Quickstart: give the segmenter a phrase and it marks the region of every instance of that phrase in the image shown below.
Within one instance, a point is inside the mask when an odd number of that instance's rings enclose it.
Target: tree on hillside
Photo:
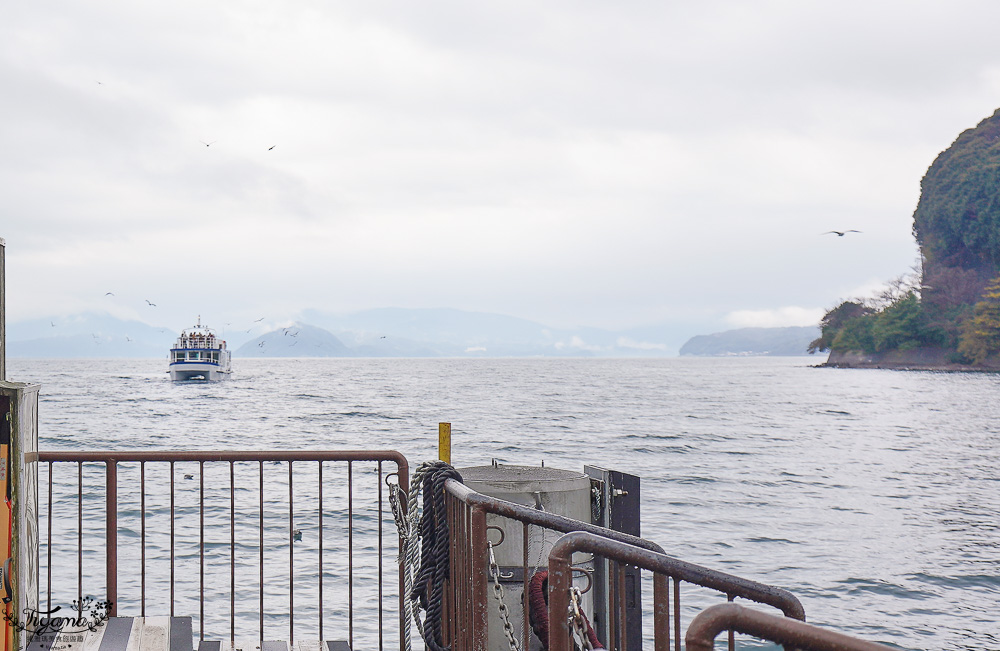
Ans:
[[[905,350],[915,348],[925,343],[925,338],[920,306],[917,295],[914,291],[910,291],[904,296],[885,308],[872,323],[872,343],[876,352],[881,352],[889,350]]]
[[[832,348],[839,333],[847,326],[848,322],[858,319],[872,313],[872,308],[866,306],[860,301],[845,301],[826,313],[820,322],[821,336],[815,340],[811,342],[807,350],[809,354],[826,351]]]
[[[1000,275],[985,288],[980,301],[975,304],[972,317],[965,322],[959,342],[958,351],[974,363],[979,364],[1000,351]]]

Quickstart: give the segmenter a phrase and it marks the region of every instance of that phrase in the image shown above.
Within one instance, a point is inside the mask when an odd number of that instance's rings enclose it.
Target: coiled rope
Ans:
[[[444,582],[448,579],[448,542],[449,534],[445,504],[444,483],[448,478],[463,482],[461,475],[450,465],[442,461],[422,463],[414,473],[408,496],[397,484],[390,485],[390,503],[401,540],[400,559],[403,564],[406,618],[402,633],[407,651],[411,648],[409,623],[412,619],[430,651],[449,651],[443,644],[441,614],[443,599]],[[418,495],[422,498],[423,512],[418,507]],[[401,504],[405,500],[407,512],[402,513]],[[425,613],[422,621],[420,615],[421,609]]]

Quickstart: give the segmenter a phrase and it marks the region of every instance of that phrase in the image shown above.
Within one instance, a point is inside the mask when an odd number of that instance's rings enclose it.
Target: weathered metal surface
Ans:
[[[7,605],[9,616],[22,617],[27,613],[38,609],[38,566],[39,560],[37,466],[38,424],[38,402],[39,384],[0,381],[0,418],[4,419],[3,426],[9,434],[8,455],[4,460],[6,476],[6,494],[0,497],[9,498],[10,503],[0,503],[10,523],[10,529],[2,530],[4,554],[0,558],[1,564],[11,556],[13,601]],[[4,625],[1,630],[13,649],[24,648],[26,635],[17,627]]]
[[[573,532],[562,537],[549,553],[549,622],[559,621],[564,624],[560,627],[549,625],[549,651],[568,651],[572,648],[568,630],[565,626],[565,616],[568,606],[569,590],[572,584],[572,554],[578,552],[586,552],[649,571],[675,580],[674,604],[676,619],[679,623],[679,591],[676,586],[682,581],[716,590],[730,598],[739,597],[776,607],[789,617],[804,620],[805,614],[799,599],[786,590],[721,572],[586,532]],[[662,584],[654,593],[654,613],[660,613],[655,633],[657,649],[665,648],[670,631],[668,621],[662,621],[667,607],[667,596]],[[615,598],[620,609],[623,592],[619,591]],[[624,648],[623,639],[619,631],[617,648]]]
[[[583,471],[594,480],[592,506],[592,523],[641,538],[641,481],[638,476],[586,464]],[[594,560],[595,578],[595,589],[594,602],[597,607],[594,614],[593,621],[599,639],[606,639],[617,616],[608,609],[613,600],[607,590],[611,587],[609,580],[609,562],[605,559],[598,558]],[[639,570],[628,566],[624,568],[625,574],[625,589],[630,592],[625,602],[626,641],[625,649],[640,650],[642,646],[642,608],[636,592],[639,588]]]
[[[808,624],[791,618],[772,615],[731,603],[709,607],[697,615],[689,625],[685,638],[687,651],[713,651],[715,637],[723,631],[733,630],[804,651],[889,651],[893,648]]]
[[[522,522],[566,533],[577,531],[582,531],[662,553],[664,549],[654,542],[580,521],[517,504],[504,500],[487,496],[477,492],[461,483],[453,480],[448,480],[444,483],[446,491],[468,505],[481,507],[485,513],[491,513]]]
[[[298,541],[299,532],[294,528],[296,514],[312,511],[296,505],[296,493],[301,481],[293,472],[302,464],[309,468],[318,467],[318,491],[320,495],[318,534],[322,540],[324,530],[322,490],[324,462],[346,462],[347,542],[347,562],[348,620],[345,627],[349,645],[353,646],[355,519],[353,462],[375,463],[378,487],[365,488],[366,510],[369,504],[367,495],[377,494],[378,606],[378,649],[383,649],[383,559],[382,528],[384,463],[394,463],[399,484],[405,491],[408,487],[408,462],[399,452],[372,450],[340,451],[116,451],[40,452],[36,459],[48,465],[48,506],[52,513],[53,464],[76,463],[78,476],[77,515],[79,536],[77,545],[79,592],[83,593],[83,565],[82,552],[85,543],[82,522],[83,464],[98,464],[104,468],[105,538],[106,551],[105,566],[107,599],[112,603],[113,615],[117,615],[118,589],[118,515],[119,465],[139,463],[139,505],[140,609],[146,611],[147,573],[146,463],[169,464],[169,484],[164,477],[163,490],[170,489],[170,560],[169,613],[174,612],[175,544],[174,472],[176,463],[198,463],[198,471],[185,478],[198,479],[197,500],[198,556],[199,570],[197,578],[199,637],[205,639],[206,570],[205,563],[207,542],[205,513],[208,505],[205,464],[229,463],[228,486],[214,486],[229,512],[226,527],[229,539],[229,637],[232,642],[237,636],[235,595],[237,587],[236,556],[237,549],[236,494],[243,486],[238,484],[234,469],[236,463],[257,463],[259,478],[259,510],[260,580],[258,587],[260,604],[259,639],[264,637],[264,469],[264,462],[288,463],[288,542]],[[295,629],[296,561],[293,544],[288,544],[288,640],[294,642]],[[315,574],[321,591],[324,574],[324,556],[320,550]],[[47,590],[51,601],[52,545],[47,545],[49,581]],[[323,609],[319,608],[316,640],[323,636]],[[168,607],[160,602],[157,607],[162,613]],[[401,617],[403,593],[401,588],[399,601]],[[52,536],[49,516],[49,541]]]
[[[528,549],[524,542],[526,535],[525,529],[530,525],[561,533],[584,531],[662,553],[660,546],[650,541],[585,522],[483,494],[460,482],[449,480],[444,483],[447,496],[461,504],[470,519],[483,518],[479,530],[457,529],[452,532],[452,553],[465,554],[465,571],[471,579],[472,594],[466,599],[456,598],[457,616],[464,621],[471,620],[469,642],[471,651],[485,651],[488,647],[488,613],[491,606],[488,597],[488,561],[487,534],[495,545],[499,540],[498,533],[486,527],[486,514],[498,515],[522,523],[521,542],[521,573],[525,580],[522,589],[526,591],[530,567]],[[527,650],[531,637],[527,607],[511,609],[511,612],[521,611],[522,640]],[[456,589],[461,580],[455,578],[452,589]]]

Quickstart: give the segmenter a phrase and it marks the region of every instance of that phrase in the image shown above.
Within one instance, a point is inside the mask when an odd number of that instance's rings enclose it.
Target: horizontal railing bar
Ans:
[[[688,628],[685,638],[686,648],[690,651],[713,651],[715,636],[728,629],[806,651],[889,651],[892,647],[864,640],[788,618],[772,615],[731,603],[710,606],[695,616]]]
[[[480,506],[487,512],[565,533],[576,532],[584,532],[663,554],[663,548],[651,541],[628,534],[511,502],[479,493],[458,481],[450,479],[445,481],[445,490],[464,503],[471,506]]]
[[[170,462],[230,461],[234,462],[247,461],[394,461],[401,475],[408,473],[408,465],[404,455],[394,450],[305,451],[299,450],[239,451],[204,451],[134,450],[132,451],[38,451],[37,460],[41,462],[148,462],[153,461]]]
[[[619,542],[581,531],[564,535],[554,544],[549,555],[550,571],[550,583],[555,591],[559,576],[554,567],[567,572],[574,552],[591,553],[708,588],[733,596],[741,597],[778,608],[788,617],[805,621],[805,612],[800,600],[787,590],[740,577]]]

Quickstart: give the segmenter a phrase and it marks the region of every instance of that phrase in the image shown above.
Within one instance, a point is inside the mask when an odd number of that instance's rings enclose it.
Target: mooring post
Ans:
[[[439,460],[451,464],[451,422],[439,422]]]

